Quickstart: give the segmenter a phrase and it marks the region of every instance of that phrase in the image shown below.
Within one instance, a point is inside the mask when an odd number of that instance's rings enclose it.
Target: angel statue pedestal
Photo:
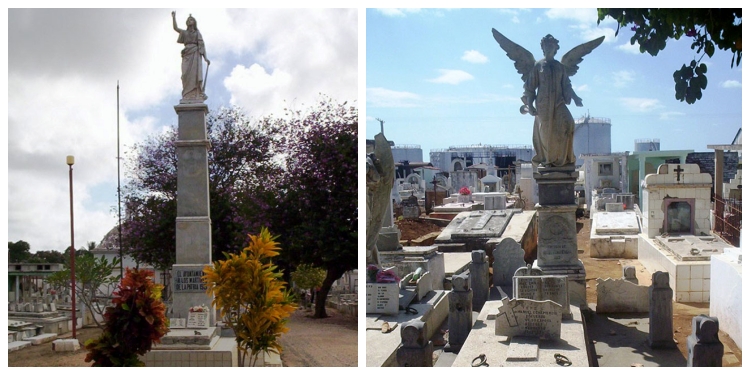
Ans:
[[[585,271],[582,261],[578,258],[576,220],[575,212],[577,208],[574,195],[574,185],[579,173],[572,164],[562,167],[539,167],[534,177],[539,187],[539,203],[535,206],[538,217],[538,233],[537,258],[532,267],[541,269],[545,275],[567,276],[570,302],[575,305],[586,304]]]

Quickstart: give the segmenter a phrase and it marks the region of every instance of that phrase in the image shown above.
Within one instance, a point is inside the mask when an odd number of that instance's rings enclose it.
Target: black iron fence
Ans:
[[[742,218],[742,204],[741,200],[735,199],[722,199],[713,195],[714,204],[714,232],[726,241],[736,247],[739,247]]]

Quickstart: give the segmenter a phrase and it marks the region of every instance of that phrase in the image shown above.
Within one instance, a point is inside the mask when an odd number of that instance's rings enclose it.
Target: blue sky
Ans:
[[[99,241],[117,223],[117,81],[120,85],[120,124],[121,156],[132,145],[175,124],[177,119],[174,109],[181,96],[180,65],[181,45],[172,26],[171,9],[9,9],[8,14],[8,241],[27,241],[33,250],[64,250],[70,243],[70,232],[67,155],[74,155],[74,202],[76,247],[85,246],[88,241]],[[254,118],[269,115],[281,116],[285,107],[303,110],[314,104],[322,92],[336,100],[354,102],[358,95],[358,9],[176,9],[178,27],[184,28],[187,15],[193,15],[205,41],[210,65],[207,81],[208,110],[237,104]],[[122,183],[126,182],[123,162]]]
[[[660,138],[662,150],[690,149],[707,152],[706,144],[729,144],[741,126],[742,65],[730,69],[731,53],[718,50],[712,58],[704,57],[702,61],[708,65],[708,85],[701,100],[691,105],[674,100],[673,72],[696,57],[689,38],[669,41],[665,50],[655,57],[638,52],[637,46],[630,46],[631,29],[625,28],[615,37],[616,23],[609,18],[598,25],[596,9],[366,9],[366,136],[371,140],[380,130],[378,119],[384,120],[385,136],[397,144],[421,145],[425,161],[429,161],[429,150],[459,145],[486,144],[514,144],[531,145],[533,119],[519,113],[523,83],[512,63],[490,33],[493,28],[534,54],[536,59],[541,58],[540,39],[550,33],[561,42],[556,59],[577,45],[604,35],[606,40],[582,61],[577,74],[571,78],[574,89],[583,100],[584,107],[568,106],[575,119],[587,114],[612,119],[612,151],[632,151],[635,139]]]

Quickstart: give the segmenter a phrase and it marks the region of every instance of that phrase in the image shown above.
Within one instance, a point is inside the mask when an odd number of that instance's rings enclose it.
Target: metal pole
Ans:
[[[121,196],[120,173],[120,133],[119,110],[119,79],[117,85],[117,142],[118,180],[118,189],[117,187],[118,195],[118,243],[120,262],[120,278],[123,279],[123,255],[121,223]]]
[[[75,272],[75,258],[74,235],[74,225],[73,202],[73,157],[68,155],[69,175],[70,209],[71,237],[71,241],[70,256],[71,264],[70,268],[71,272],[72,310],[72,331],[73,339],[76,339],[76,327],[77,323],[76,314],[76,295]]]

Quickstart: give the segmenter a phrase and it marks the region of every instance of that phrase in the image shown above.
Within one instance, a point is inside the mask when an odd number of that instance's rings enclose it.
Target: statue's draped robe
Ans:
[[[573,92],[570,80],[563,65],[559,62],[552,59],[548,61],[544,59],[536,62],[524,85],[526,99],[536,97],[535,105],[537,112],[535,119],[533,133],[533,144],[536,154],[532,159],[532,163],[544,166],[559,167],[575,163],[575,156],[573,150],[574,119],[565,104],[570,104]]]
[[[205,46],[201,35],[198,30],[191,30],[180,30],[177,42],[186,45],[181,53],[182,59],[182,77],[183,90],[182,95],[183,99],[203,99],[202,87],[203,77],[202,60],[201,56],[205,54]]]

